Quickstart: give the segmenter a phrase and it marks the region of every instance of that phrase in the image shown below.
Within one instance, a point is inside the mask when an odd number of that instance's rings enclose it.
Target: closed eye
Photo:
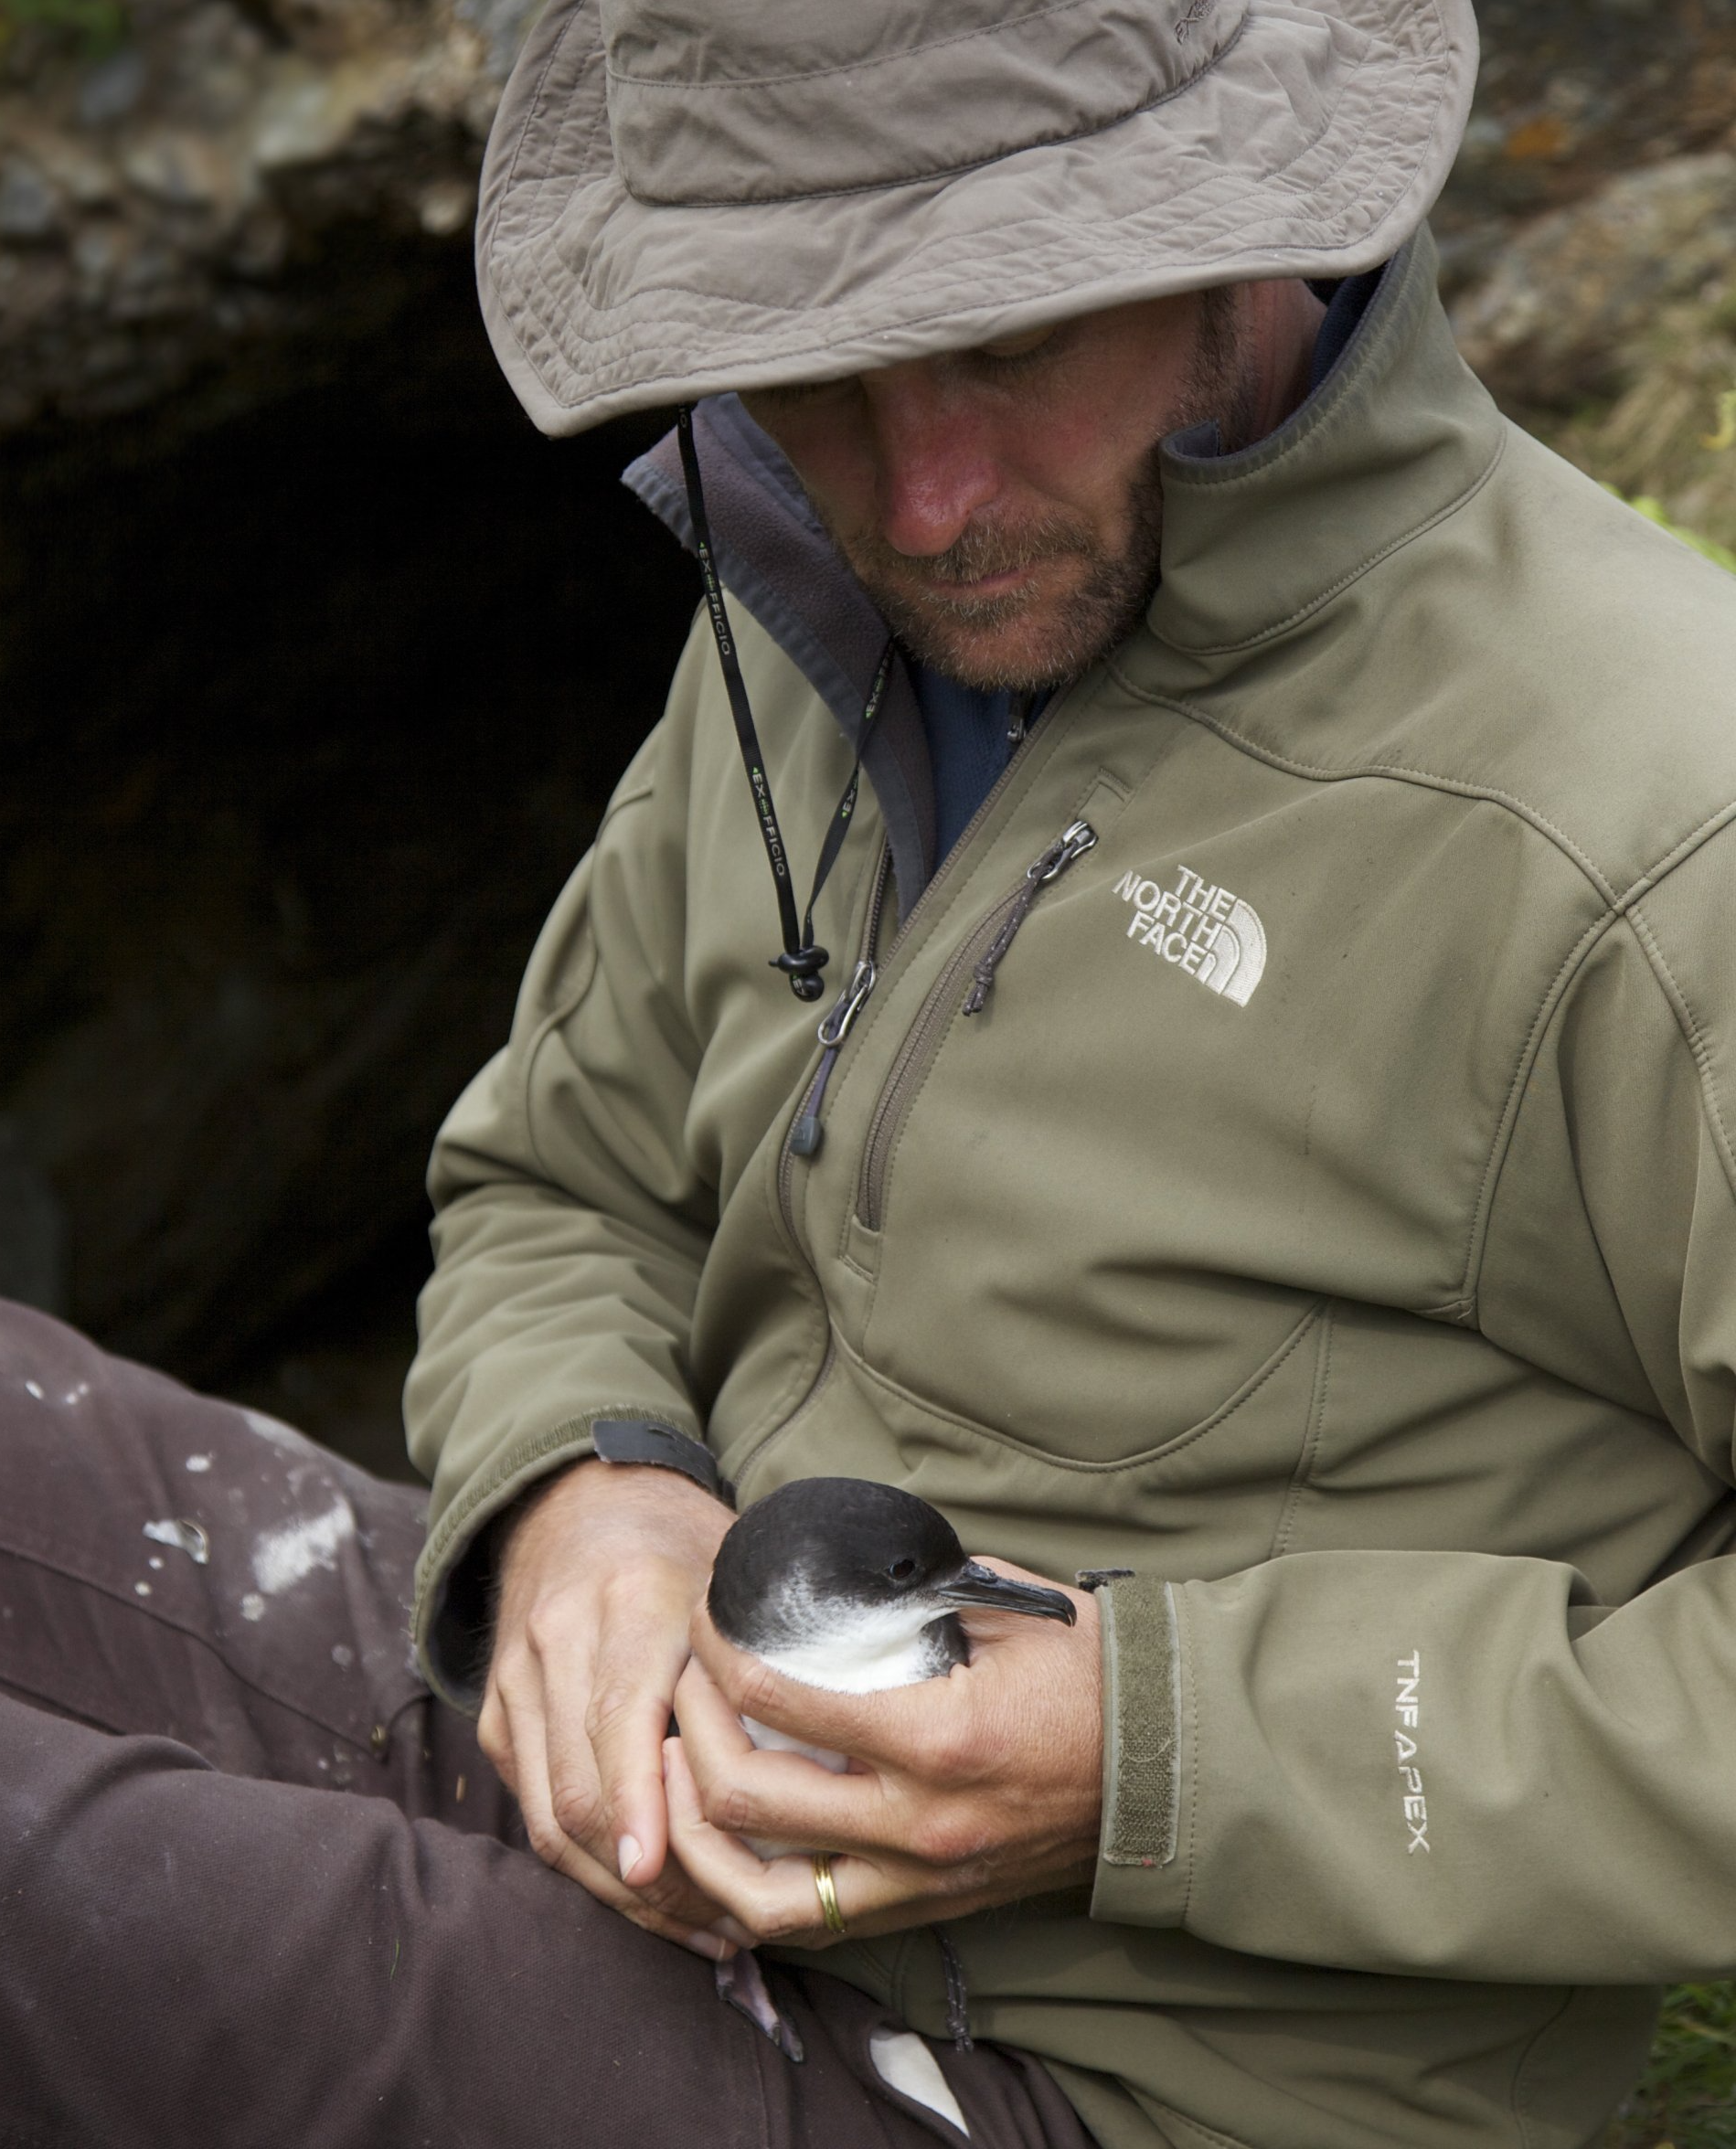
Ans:
[[[974,348],[961,355],[963,361],[985,379],[994,380],[1011,377],[1060,356],[1067,346],[1066,324],[1052,324]]]

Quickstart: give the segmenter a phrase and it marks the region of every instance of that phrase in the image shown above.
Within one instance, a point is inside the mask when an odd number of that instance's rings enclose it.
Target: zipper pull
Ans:
[[[835,1051],[841,1046],[877,981],[877,968],[871,958],[865,958],[858,962],[850,979],[818,1027],[817,1037],[823,1047]]]
[[[842,1045],[877,981],[877,969],[871,958],[859,961],[848,983],[819,1026],[816,1034],[825,1050],[808,1093],[803,1112],[794,1122],[788,1144],[794,1155],[810,1157],[820,1149],[824,1133],[820,1117],[826,1089]]]
[[[1096,831],[1082,818],[1072,823],[1027,870],[1026,876],[1002,926],[975,968],[973,983],[961,1010],[967,1016],[982,1012],[994,984],[996,973],[1039,893],[1076,859],[1096,845]]]
[[[1055,878],[1078,857],[1094,846],[1098,838],[1090,822],[1081,819],[1071,824],[1063,833],[1028,870],[1027,880],[1038,887],[1045,886]]]

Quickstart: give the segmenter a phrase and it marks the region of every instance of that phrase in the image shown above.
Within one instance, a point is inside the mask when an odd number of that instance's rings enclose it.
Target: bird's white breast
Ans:
[[[842,1606],[819,1600],[797,1576],[783,1585],[775,1606],[777,1630],[785,1637],[777,1646],[758,1649],[761,1660],[794,1681],[832,1692],[869,1693],[921,1682],[943,1667],[928,1629],[943,1608],[911,1598],[879,1607]],[[747,1717],[742,1723],[757,1749],[794,1752],[837,1774],[848,1769],[846,1755],[814,1746]],[[751,1846],[766,1860],[804,1846],[749,1838]]]
[[[799,1575],[782,1585],[769,1625],[779,1640],[756,1650],[761,1658],[785,1676],[809,1686],[835,1692],[867,1693],[917,1683],[945,1668],[944,1656],[928,1630],[947,1608],[931,1597],[913,1595],[882,1605],[844,1604],[817,1597]]]

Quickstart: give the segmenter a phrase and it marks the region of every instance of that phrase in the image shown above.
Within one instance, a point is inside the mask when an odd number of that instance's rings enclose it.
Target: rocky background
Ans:
[[[528,942],[657,700],[694,595],[690,567],[612,481],[650,426],[553,447],[533,434],[495,372],[474,312],[468,249],[480,148],[532,0],[0,0],[0,707],[8,781],[0,785],[0,1285],[194,1380],[231,1388],[387,1463],[424,1243],[421,1164],[442,1110],[501,1036]],[[1705,446],[1736,373],[1736,0],[1487,0],[1483,83],[1464,154],[1435,221],[1463,347],[1513,413],[1589,469],[1715,539],[1736,544],[1736,455]]]
[[[421,1172],[439,1117],[503,1035],[530,938],[589,835],[618,769],[652,721],[695,596],[687,561],[612,480],[655,425],[553,449],[533,432],[495,370],[475,310],[468,243],[482,140],[528,14],[526,0],[260,0],[256,2],[0,0],[0,703],[8,778],[0,793],[0,1289],[64,1313],[114,1347],[251,1399],[388,1468],[399,1468],[397,1400],[427,1248]]]

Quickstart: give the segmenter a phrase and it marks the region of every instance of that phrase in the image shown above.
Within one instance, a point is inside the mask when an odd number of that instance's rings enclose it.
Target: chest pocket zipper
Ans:
[[[1032,862],[1017,886],[986,914],[949,960],[923,1002],[898,1053],[875,1107],[858,1175],[855,1207],[858,1222],[876,1231],[881,1226],[889,1166],[911,1108],[956,1015],[972,1016],[982,1011],[1014,939],[1041,893],[1098,840],[1094,829],[1083,819],[1074,822]],[[968,976],[969,988],[959,997]]]

